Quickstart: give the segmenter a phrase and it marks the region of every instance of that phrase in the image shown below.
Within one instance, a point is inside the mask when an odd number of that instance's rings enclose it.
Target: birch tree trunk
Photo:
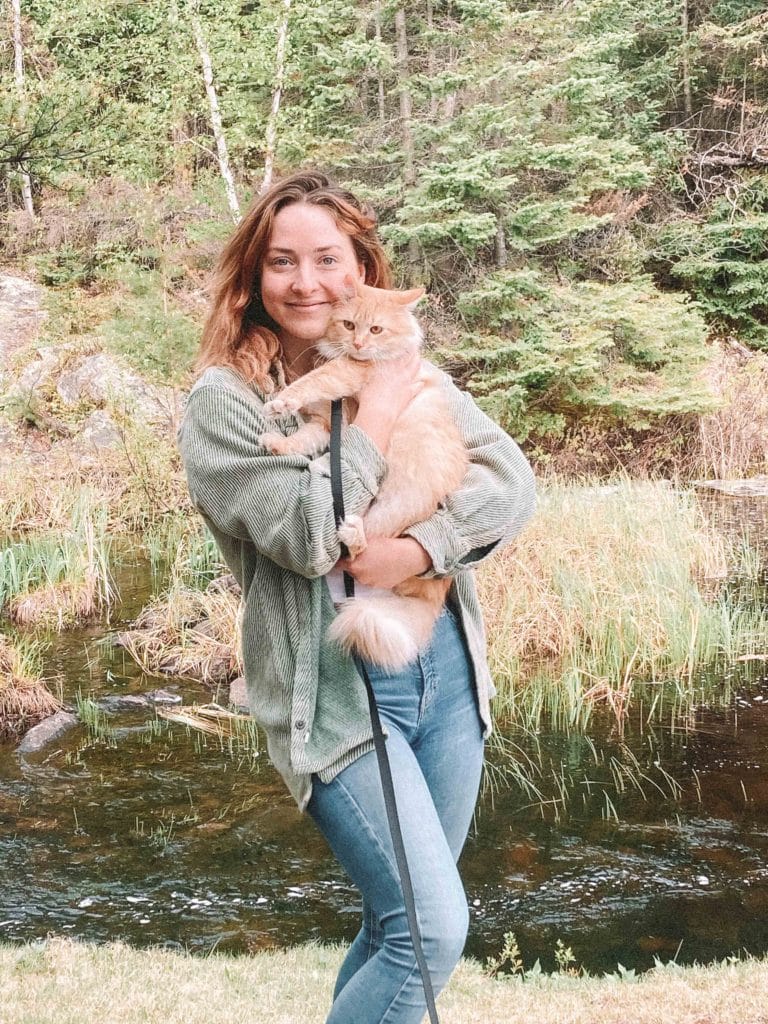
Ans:
[[[436,59],[434,43],[432,38],[432,34],[434,27],[434,10],[432,0],[427,0],[426,11],[426,18],[428,31],[430,35],[430,39],[428,47],[427,68],[428,81],[433,84],[436,73]],[[430,116],[433,120],[438,114],[439,99],[436,94],[431,92],[429,104]]]
[[[682,38],[683,43],[682,52],[682,72],[685,114],[687,119],[692,118],[692,96],[688,48],[689,44],[689,13],[688,0],[682,0],[682,14],[681,18]]]
[[[415,181],[415,170],[414,149],[412,129],[412,97],[407,83],[408,73],[408,46],[405,10],[399,7],[395,14],[396,44],[398,79],[398,89],[400,108],[401,130],[404,158],[403,177],[405,185],[413,185]]]
[[[210,108],[212,128],[216,145],[220,172],[224,181],[228,203],[235,223],[240,221],[241,213],[233,179],[214,82],[211,58],[205,41],[199,16],[195,13],[192,17],[193,33],[202,65],[206,92]]]
[[[396,49],[402,144],[403,144],[403,182],[407,189],[415,184],[415,157],[412,127],[412,99],[408,83],[408,43],[406,27],[406,17],[404,8],[398,7],[395,13]],[[414,268],[420,261],[420,252],[419,245],[415,237],[411,237],[408,243],[409,261]]]
[[[505,232],[502,218],[500,212],[497,216],[497,228],[494,245],[494,260],[496,268],[504,268],[507,264],[507,250]]]
[[[275,65],[275,80],[271,108],[266,130],[264,173],[260,192],[264,192],[271,184],[273,173],[277,134],[277,128],[285,70],[285,57],[288,34],[290,12],[292,0],[283,0],[283,18],[278,31]]]
[[[23,47],[20,0],[12,0],[12,24],[14,55],[15,81],[19,98],[22,117],[26,114],[25,103],[26,93],[25,89],[23,59]],[[25,209],[29,216],[34,218],[35,214],[32,195],[31,178],[28,172],[22,167],[20,171],[22,197]]]
[[[458,97],[457,90],[454,89],[447,93],[443,100],[442,117],[443,123],[447,123],[453,120],[455,115]],[[456,62],[456,54],[452,46],[449,52],[449,66],[454,69]]]
[[[377,70],[378,102],[378,114],[380,126],[383,130],[386,120],[385,88],[384,78],[380,65]],[[375,7],[374,22],[375,38],[380,51],[382,41],[381,20],[381,1],[377,0]]]

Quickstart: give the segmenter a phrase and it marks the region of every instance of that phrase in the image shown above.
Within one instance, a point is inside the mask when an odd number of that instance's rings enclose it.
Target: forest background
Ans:
[[[766,464],[768,305],[768,19],[762,0],[426,0],[406,5],[378,0],[104,0],[9,0],[2,42],[2,115],[0,119],[0,261],[49,287],[48,334],[65,341],[94,336],[156,381],[188,383],[212,269],[234,218],[269,177],[306,166],[320,167],[373,202],[401,283],[429,285],[423,314],[434,355],[521,442],[540,465],[568,471],[678,472],[691,476],[759,472]]]
[[[764,557],[729,526],[714,526],[690,487],[626,480],[601,488],[581,476],[739,477],[768,472],[768,16],[764,0],[357,0],[4,0],[0,37],[0,739],[15,742],[37,722],[72,707],[70,752],[100,787],[113,738],[104,701],[151,678],[198,681],[236,708],[238,593],[221,585],[219,555],[190,506],[174,439],[183,391],[188,387],[216,259],[240,212],[269,179],[302,167],[320,167],[373,203],[400,283],[429,286],[421,312],[432,354],[521,442],[545,481],[535,524],[481,577],[499,724],[488,785],[515,787],[544,814],[569,814],[574,766],[537,753],[541,727],[588,733],[585,752],[609,729],[605,774],[622,771],[586,797],[608,821],[646,780],[666,800],[655,773],[682,792],[653,747],[627,747],[635,721],[671,724],[693,723],[699,708],[729,708],[744,671],[765,662]],[[127,947],[88,952],[54,941],[45,953],[0,947],[9,1010],[15,1020],[81,1020],[89,998],[103,999],[105,971],[110,977],[110,1020],[135,1020],[137,992],[156,1006],[154,1020],[192,1020],[193,1011],[235,1020],[235,998],[253,1002],[253,975],[213,1008],[205,993],[223,986],[194,962],[197,1001],[177,961],[145,952],[140,970]],[[551,1010],[527,980],[523,990],[462,981],[446,1020],[631,1020],[763,1024],[764,965],[739,965],[732,958],[704,976],[694,1009],[672,973],[652,980],[648,1001],[625,997],[625,974],[587,992],[579,1017],[572,989],[557,989]],[[320,1018],[334,974],[324,951],[295,952],[303,977],[323,977],[326,995],[267,958],[221,960],[222,970],[264,970],[258,998],[278,1000],[270,1021]],[[121,826],[132,841],[186,844],[195,857],[197,827],[245,821],[251,805],[202,796],[199,822],[184,784],[175,798],[159,797],[145,836],[131,814]],[[143,748],[142,731],[125,730],[123,757],[143,766],[164,758],[175,736],[150,720],[156,746]],[[79,842],[98,835],[106,797],[100,788],[74,819]],[[505,738],[521,731],[537,740],[530,759]],[[739,818],[748,799],[736,757],[733,777]],[[64,663],[58,697],[46,687],[46,673]],[[7,834],[23,837],[26,796]],[[122,648],[139,664],[140,674],[126,674]],[[60,990],[63,970],[72,983],[66,1008]],[[742,857],[727,891],[744,884]],[[703,817],[696,771],[693,815]],[[139,814],[149,814],[143,777]],[[587,781],[598,767],[583,753]]]

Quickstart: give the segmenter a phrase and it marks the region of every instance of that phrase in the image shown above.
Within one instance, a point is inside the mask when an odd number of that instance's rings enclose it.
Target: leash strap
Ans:
[[[374,749],[376,753],[388,821],[399,874],[411,939],[420,973],[426,1000],[430,1024],[439,1024],[432,985],[423,949],[416,913],[413,889],[398,813],[391,770],[382,727],[374,692],[366,666],[362,659],[355,656],[353,660],[363,679],[366,689],[373,732]],[[335,521],[338,529],[345,516],[341,475],[341,444],[342,400],[334,400],[332,404],[330,449],[331,483]],[[349,597],[354,597],[354,578],[345,571],[344,576],[345,594]],[[343,544],[343,554],[347,554]]]

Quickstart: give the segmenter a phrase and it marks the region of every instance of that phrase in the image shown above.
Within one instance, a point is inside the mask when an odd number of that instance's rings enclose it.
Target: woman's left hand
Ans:
[[[431,558],[419,542],[410,537],[387,538],[381,537],[369,538],[367,548],[354,559],[340,559],[337,566],[352,575],[357,582],[364,585],[387,589],[391,589],[408,578],[422,573],[431,567]]]

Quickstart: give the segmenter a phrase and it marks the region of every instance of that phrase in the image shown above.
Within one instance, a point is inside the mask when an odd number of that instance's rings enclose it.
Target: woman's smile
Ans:
[[[321,206],[297,202],[282,208],[275,216],[268,246],[261,269],[261,295],[264,309],[278,327],[278,333],[286,360],[291,363],[323,337],[332,304],[345,290],[345,279],[350,275],[363,279],[363,268],[357,259],[350,236],[339,229],[332,215]]]

